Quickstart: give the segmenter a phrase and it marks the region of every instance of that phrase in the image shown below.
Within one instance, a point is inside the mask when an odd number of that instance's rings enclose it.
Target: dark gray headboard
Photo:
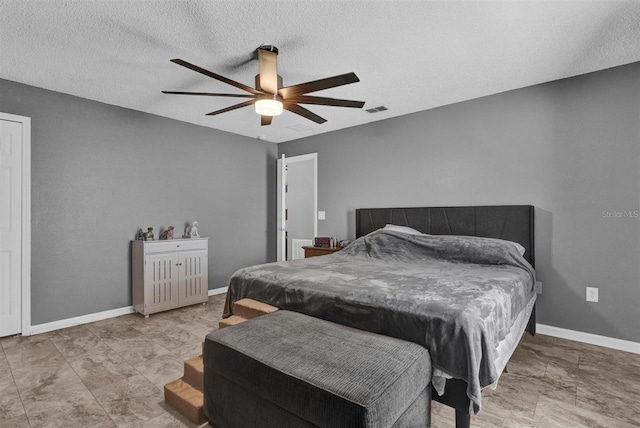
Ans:
[[[531,265],[535,267],[534,226],[534,207],[530,205],[506,205],[502,206],[433,207],[401,208],[378,208],[356,209],[356,237],[360,237],[380,228],[389,223],[411,227],[424,233],[440,235],[461,235],[487,237],[504,239],[517,242],[526,249],[524,256]]]

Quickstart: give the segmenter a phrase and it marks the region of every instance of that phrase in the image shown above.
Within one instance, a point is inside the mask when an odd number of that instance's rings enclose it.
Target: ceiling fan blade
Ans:
[[[286,99],[287,103],[288,102],[303,104],[310,104],[343,107],[362,108],[366,102],[349,100],[330,98],[324,97],[306,96],[302,95],[300,96],[294,96]]]
[[[277,56],[276,52],[258,48],[259,72],[260,80],[259,87],[264,91],[274,95],[278,93]]]
[[[354,72],[344,74],[318,80],[285,87],[279,89],[278,94],[285,99],[299,95],[344,85],[358,82],[360,81]]]
[[[255,95],[241,94],[233,94],[217,93],[195,92],[173,91],[162,91],[162,93],[169,94],[193,95],[204,96],[211,96],[228,97],[251,98],[255,98]]]
[[[226,108],[212,112],[205,114],[211,116],[216,115],[230,111],[248,106],[249,106],[255,103],[256,99],[251,99],[253,100],[246,101]]]
[[[272,121],[273,116],[263,116],[265,115],[261,116],[261,126],[263,126],[270,125]]]
[[[293,103],[283,102],[283,108],[293,113],[297,114],[317,123],[321,124],[327,121],[327,120],[319,116],[303,107]]]
[[[263,95],[263,92],[257,90],[248,86],[212,72],[187,62],[180,59],[173,59],[170,61],[207,76],[223,82],[256,95]]]

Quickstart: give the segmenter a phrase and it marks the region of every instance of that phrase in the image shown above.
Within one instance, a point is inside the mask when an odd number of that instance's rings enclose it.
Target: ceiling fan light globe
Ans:
[[[277,116],[282,114],[283,110],[283,105],[280,101],[272,99],[261,99],[256,101],[254,105],[256,113],[262,116]]]

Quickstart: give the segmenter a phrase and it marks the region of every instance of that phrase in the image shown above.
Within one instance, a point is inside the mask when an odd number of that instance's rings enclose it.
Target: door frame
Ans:
[[[0,120],[22,123],[22,187],[21,198],[22,202],[21,207],[22,211],[21,220],[21,299],[21,332],[23,336],[29,336],[31,333],[31,118],[17,115],[0,112]]]
[[[276,261],[282,261],[286,260],[286,214],[285,210],[286,206],[286,193],[285,189],[286,183],[286,157],[283,153],[281,157],[277,161],[277,177],[276,181],[277,199],[277,231],[276,242],[277,246]]]
[[[316,152],[306,154],[288,157],[284,153],[278,160],[278,183],[279,185],[277,190],[278,194],[277,198],[278,214],[278,218],[277,233],[280,234],[284,222],[286,226],[286,219],[284,219],[286,210],[286,193],[285,189],[287,184],[286,171],[286,164],[307,161],[313,161],[313,167],[314,181],[313,185],[314,189],[313,207],[314,211],[314,238],[318,233],[318,154]],[[278,248],[277,261],[282,261],[286,259],[286,246],[284,242],[287,236],[283,237],[282,248]]]

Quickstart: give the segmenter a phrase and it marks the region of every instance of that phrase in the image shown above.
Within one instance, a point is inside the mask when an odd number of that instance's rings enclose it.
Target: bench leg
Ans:
[[[470,426],[470,414],[463,411],[459,410],[456,409],[456,416],[455,414],[456,422],[456,428],[469,428]]]

